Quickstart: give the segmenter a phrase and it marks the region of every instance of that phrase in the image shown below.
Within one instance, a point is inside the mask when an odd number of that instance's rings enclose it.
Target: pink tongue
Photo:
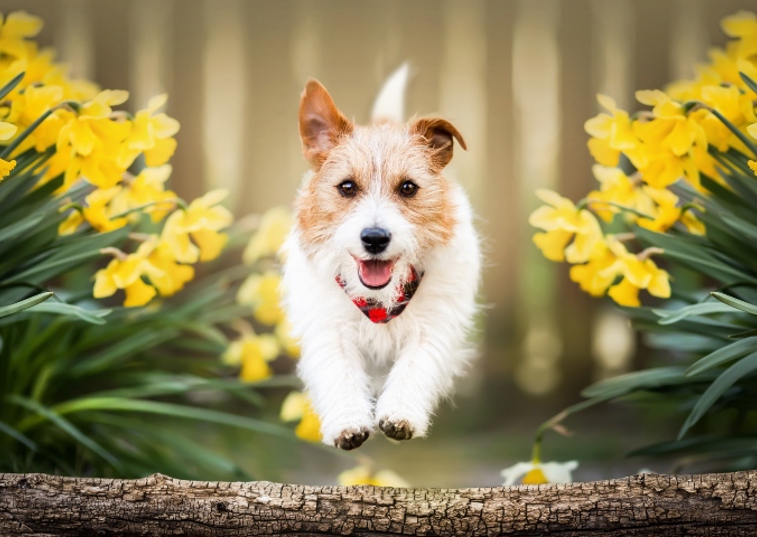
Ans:
[[[392,276],[393,261],[386,261],[370,260],[368,261],[358,260],[359,270],[359,275],[362,282],[369,287],[382,287],[388,283]]]

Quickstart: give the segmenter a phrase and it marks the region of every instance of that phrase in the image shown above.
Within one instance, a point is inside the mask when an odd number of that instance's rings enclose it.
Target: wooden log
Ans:
[[[562,537],[615,536],[738,536],[757,535],[757,471],[732,473],[693,475],[642,474],[616,480],[554,485],[458,489],[403,489],[366,486],[344,487],[320,487],[263,482],[206,482],[178,480],[159,474],[136,480],[64,477],[38,474],[0,474],[0,536],[147,536],[370,535],[432,535],[441,536],[558,535]]]

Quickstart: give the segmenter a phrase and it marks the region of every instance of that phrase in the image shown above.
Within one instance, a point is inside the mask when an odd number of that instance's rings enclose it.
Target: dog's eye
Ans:
[[[419,188],[414,182],[407,180],[400,186],[399,193],[404,197],[413,197],[417,192]]]
[[[357,191],[357,186],[354,181],[350,180],[345,180],[337,186],[337,188],[340,194],[345,197],[352,197],[356,195]]]

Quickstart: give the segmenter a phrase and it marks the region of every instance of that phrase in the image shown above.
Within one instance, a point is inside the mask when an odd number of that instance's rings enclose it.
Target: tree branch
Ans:
[[[188,536],[325,535],[436,535],[440,536],[559,535],[563,537],[664,536],[680,535],[741,536],[757,534],[757,471],[720,474],[688,475],[643,474],[615,480],[573,484],[461,489],[397,489],[366,486],[350,487],[318,487],[261,482],[202,482],[178,480],[158,474],[137,480],[62,477],[39,474],[0,474],[0,536],[158,536],[179,534]]]

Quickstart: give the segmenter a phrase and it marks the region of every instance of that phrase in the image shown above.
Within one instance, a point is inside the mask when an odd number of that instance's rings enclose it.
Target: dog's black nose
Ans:
[[[391,233],[387,230],[375,227],[373,228],[366,228],[361,231],[361,240],[365,248],[369,253],[378,254],[384,251],[388,245],[391,239]]]

